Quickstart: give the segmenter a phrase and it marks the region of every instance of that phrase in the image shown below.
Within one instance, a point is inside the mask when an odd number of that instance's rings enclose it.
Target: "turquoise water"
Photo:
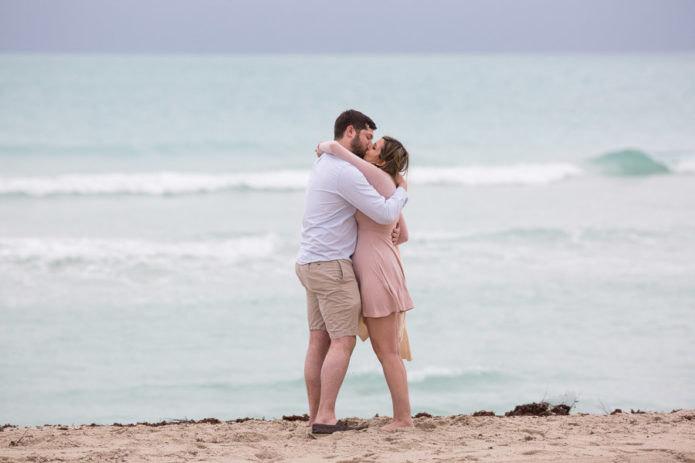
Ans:
[[[127,422],[183,418],[277,417],[306,411],[302,367],[307,335],[303,292],[292,267],[299,241],[304,187],[318,141],[331,138],[333,120],[341,110],[354,106],[374,118],[382,134],[395,135],[407,145],[413,158],[406,215],[412,239],[402,249],[408,282],[416,307],[407,320],[415,360],[407,364],[413,410],[445,415],[487,409],[501,413],[530,400],[578,401],[575,410],[594,413],[613,408],[659,410],[695,407],[695,146],[695,55],[152,56],[0,55],[0,420],[16,424]],[[339,416],[391,414],[389,393],[369,344],[359,342],[337,404]]]

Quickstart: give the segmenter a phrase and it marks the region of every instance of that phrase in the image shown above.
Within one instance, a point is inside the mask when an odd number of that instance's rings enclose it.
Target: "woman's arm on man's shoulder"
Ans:
[[[332,154],[341,159],[355,166],[365,177],[370,184],[383,196],[389,198],[395,191],[396,187],[388,174],[376,166],[359,157],[335,141],[327,141],[319,144],[318,151]]]

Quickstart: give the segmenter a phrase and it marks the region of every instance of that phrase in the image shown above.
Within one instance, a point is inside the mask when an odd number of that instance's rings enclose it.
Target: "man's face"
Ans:
[[[357,155],[363,159],[367,151],[371,147],[373,136],[373,129],[369,128],[364,128],[356,133],[355,137],[351,140],[350,150]]]

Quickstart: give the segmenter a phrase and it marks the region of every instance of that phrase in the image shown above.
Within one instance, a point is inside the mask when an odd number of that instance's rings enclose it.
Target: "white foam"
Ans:
[[[23,195],[39,197],[55,195],[170,195],[218,192],[233,189],[244,189],[279,191],[288,190],[302,190],[306,187],[310,172],[306,170],[279,170],[281,171],[230,173],[192,173],[170,172],[134,173],[80,173],[60,175],[52,177],[12,177],[0,178],[0,195]],[[516,185],[542,185],[560,181],[583,174],[581,169],[571,164],[520,164],[503,166],[476,166],[426,167],[412,168],[408,179],[411,184],[450,184],[472,186]]]
[[[0,178],[0,194],[14,194],[34,196],[63,195],[75,194],[88,195],[128,194],[139,195],[166,195],[214,192],[237,188],[264,189],[273,190],[304,189],[308,179],[309,171],[284,170],[280,171],[225,174],[206,174],[167,172],[143,173],[76,174],[61,175],[53,177],[34,177]]]
[[[272,256],[275,248],[273,235],[261,235],[214,241],[199,241],[165,242],[128,239],[60,238],[0,238],[0,260],[16,262],[33,261],[52,263],[68,261],[97,262],[112,262],[133,263],[160,260],[168,261],[185,259],[233,262],[245,259],[258,259]]]
[[[676,165],[674,169],[677,173],[686,174],[695,174],[695,160],[685,160],[687,161],[682,161]]]
[[[477,376],[488,373],[492,373],[496,371],[486,367],[478,366],[472,366],[464,369],[460,368],[455,368],[436,366],[429,366],[424,368],[412,370],[408,369],[408,381],[412,383],[418,383],[433,378],[451,378],[463,376]],[[360,368],[355,368],[350,374],[356,376],[378,376],[383,375],[382,369],[377,366],[368,366]]]
[[[431,366],[426,368],[408,372],[408,381],[413,383],[422,382],[431,378],[447,378],[463,376],[476,376],[492,372],[489,368],[472,366],[465,369],[452,368],[446,367]]]
[[[504,185],[542,185],[557,182],[581,175],[583,171],[578,167],[572,164],[517,164],[515,165],[487,166],[460,166],[437,168],[413,168],[409,175],[409,180],[414,184],[457,184],[469,186]]]

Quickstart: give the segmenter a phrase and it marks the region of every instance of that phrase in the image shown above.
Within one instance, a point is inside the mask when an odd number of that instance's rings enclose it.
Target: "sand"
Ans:
[[[6,427],[0,433],[0,462],[125,462],[136,461],[159,462],[320,462],[348,463],[365,462],[641,462],[695,462],[695,410],[682,410],[669,413],[626,413],[611,415],[591,415],[499,417],[462,415],[417,418],[415,429],[393,432],[381,431],[378,427],[389,421],[385,416],[365,420],[353,418],[349,422],[369,424],[369,429],[319,437],[311,434],[305,422],[284,420],[207,423],[183,423],[160,426],[137,425],[133,426],[65,426],[51,425],[24,428]]]

